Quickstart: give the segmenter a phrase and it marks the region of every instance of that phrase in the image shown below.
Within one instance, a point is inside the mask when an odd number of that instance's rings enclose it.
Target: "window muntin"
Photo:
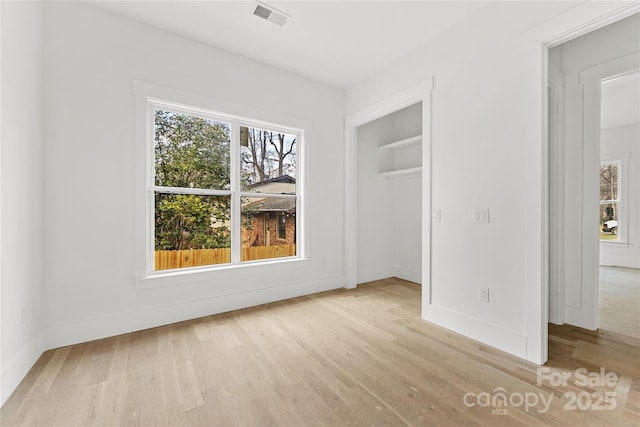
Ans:
[[[600,222],[601,226],[600,235],[600,240],[619,241],[619,233],[623,224],[621,224],[621,196],[621,161],[607,161],[600,164]]]
[[[296,158],[302,131],[257,123],[199,110],[153,101],[153,162],[151,201],[153,216],[151,271],[159,271],[211,266],[298,256],[296,246],[298,223],[296,214],[298,200]],[[276,219],[278,213],[286,212],[293,237],[278,241]],[[248,232],[257,229],[260,216],[262,220],[261,231],[250,240]]]

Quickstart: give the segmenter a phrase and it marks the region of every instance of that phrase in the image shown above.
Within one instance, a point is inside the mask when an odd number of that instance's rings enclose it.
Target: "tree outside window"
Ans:
[[[619,215],[620,207],[620,161],[612,161],[610,162],[602,162],[600,166],[600,215],[601,229],[600,238],[603,240],[618,240],[618,233],[620,225],[620,219]]]
[[[154,222],[153,227],[154,270],[161,270],[260,260],[296,255],[295,239],[297,195],[296,176],[297,172],[296,157],[300,134],[266,126],[256,126],[234,119],[217,119],[215,115],[166,106],[158,102],[154,106],[153,197]],[[293,230],[292,239],[284,239],[287,227]],[[284,216],[286,212],[287,223],[280,224],[276,219]],[[235,136],[233,129],[240,129]]]

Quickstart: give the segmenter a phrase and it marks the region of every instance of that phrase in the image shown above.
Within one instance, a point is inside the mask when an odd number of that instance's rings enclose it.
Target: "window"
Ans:
[[[619,232],[621,228],[621,202],[620,198],[621,190],[620,180],[621,172],[621,161],[607,161],[600,164],[600,221],[601,225],[600,236],[600,240],[619,240]]]
[[[151,173],[150,210],[153,214],[150,248],[152,271],[198,268],[261,261],[277,258],[297,256],[295,238],[298,228],[297,155],[301,141],[302,131],[174,104],[160,101],[153,101],[149,104],[153,118]],[[292,235],[288,239],[287,228]]]
[[[287,219],[284,214],[278,214],[277,219],[277,238],[281,240],[286,240],[286,229]]]

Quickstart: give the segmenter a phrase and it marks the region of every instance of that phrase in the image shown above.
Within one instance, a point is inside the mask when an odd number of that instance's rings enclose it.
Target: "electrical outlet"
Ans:
[[[480,288],[479,293],[479,299],[484,302],[489,302],[489,288]]]

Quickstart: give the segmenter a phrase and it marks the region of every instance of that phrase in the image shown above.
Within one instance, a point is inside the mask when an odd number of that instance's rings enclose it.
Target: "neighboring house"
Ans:
[[[266,197],[243,205],[244,217],[250,218],[250,222],[242,227],[242,238],[243,246],[260,246],[291,245],[296,243],[296,198],[274,198]],[[285,175],[250,185],[253,191],[275,194],[295,194],[295,178]]]
[[[280,194],[296,194],[296,179],[288,175],[283,175],[278,177],[248,185],[252,192],[253,191],[265,193]]]

